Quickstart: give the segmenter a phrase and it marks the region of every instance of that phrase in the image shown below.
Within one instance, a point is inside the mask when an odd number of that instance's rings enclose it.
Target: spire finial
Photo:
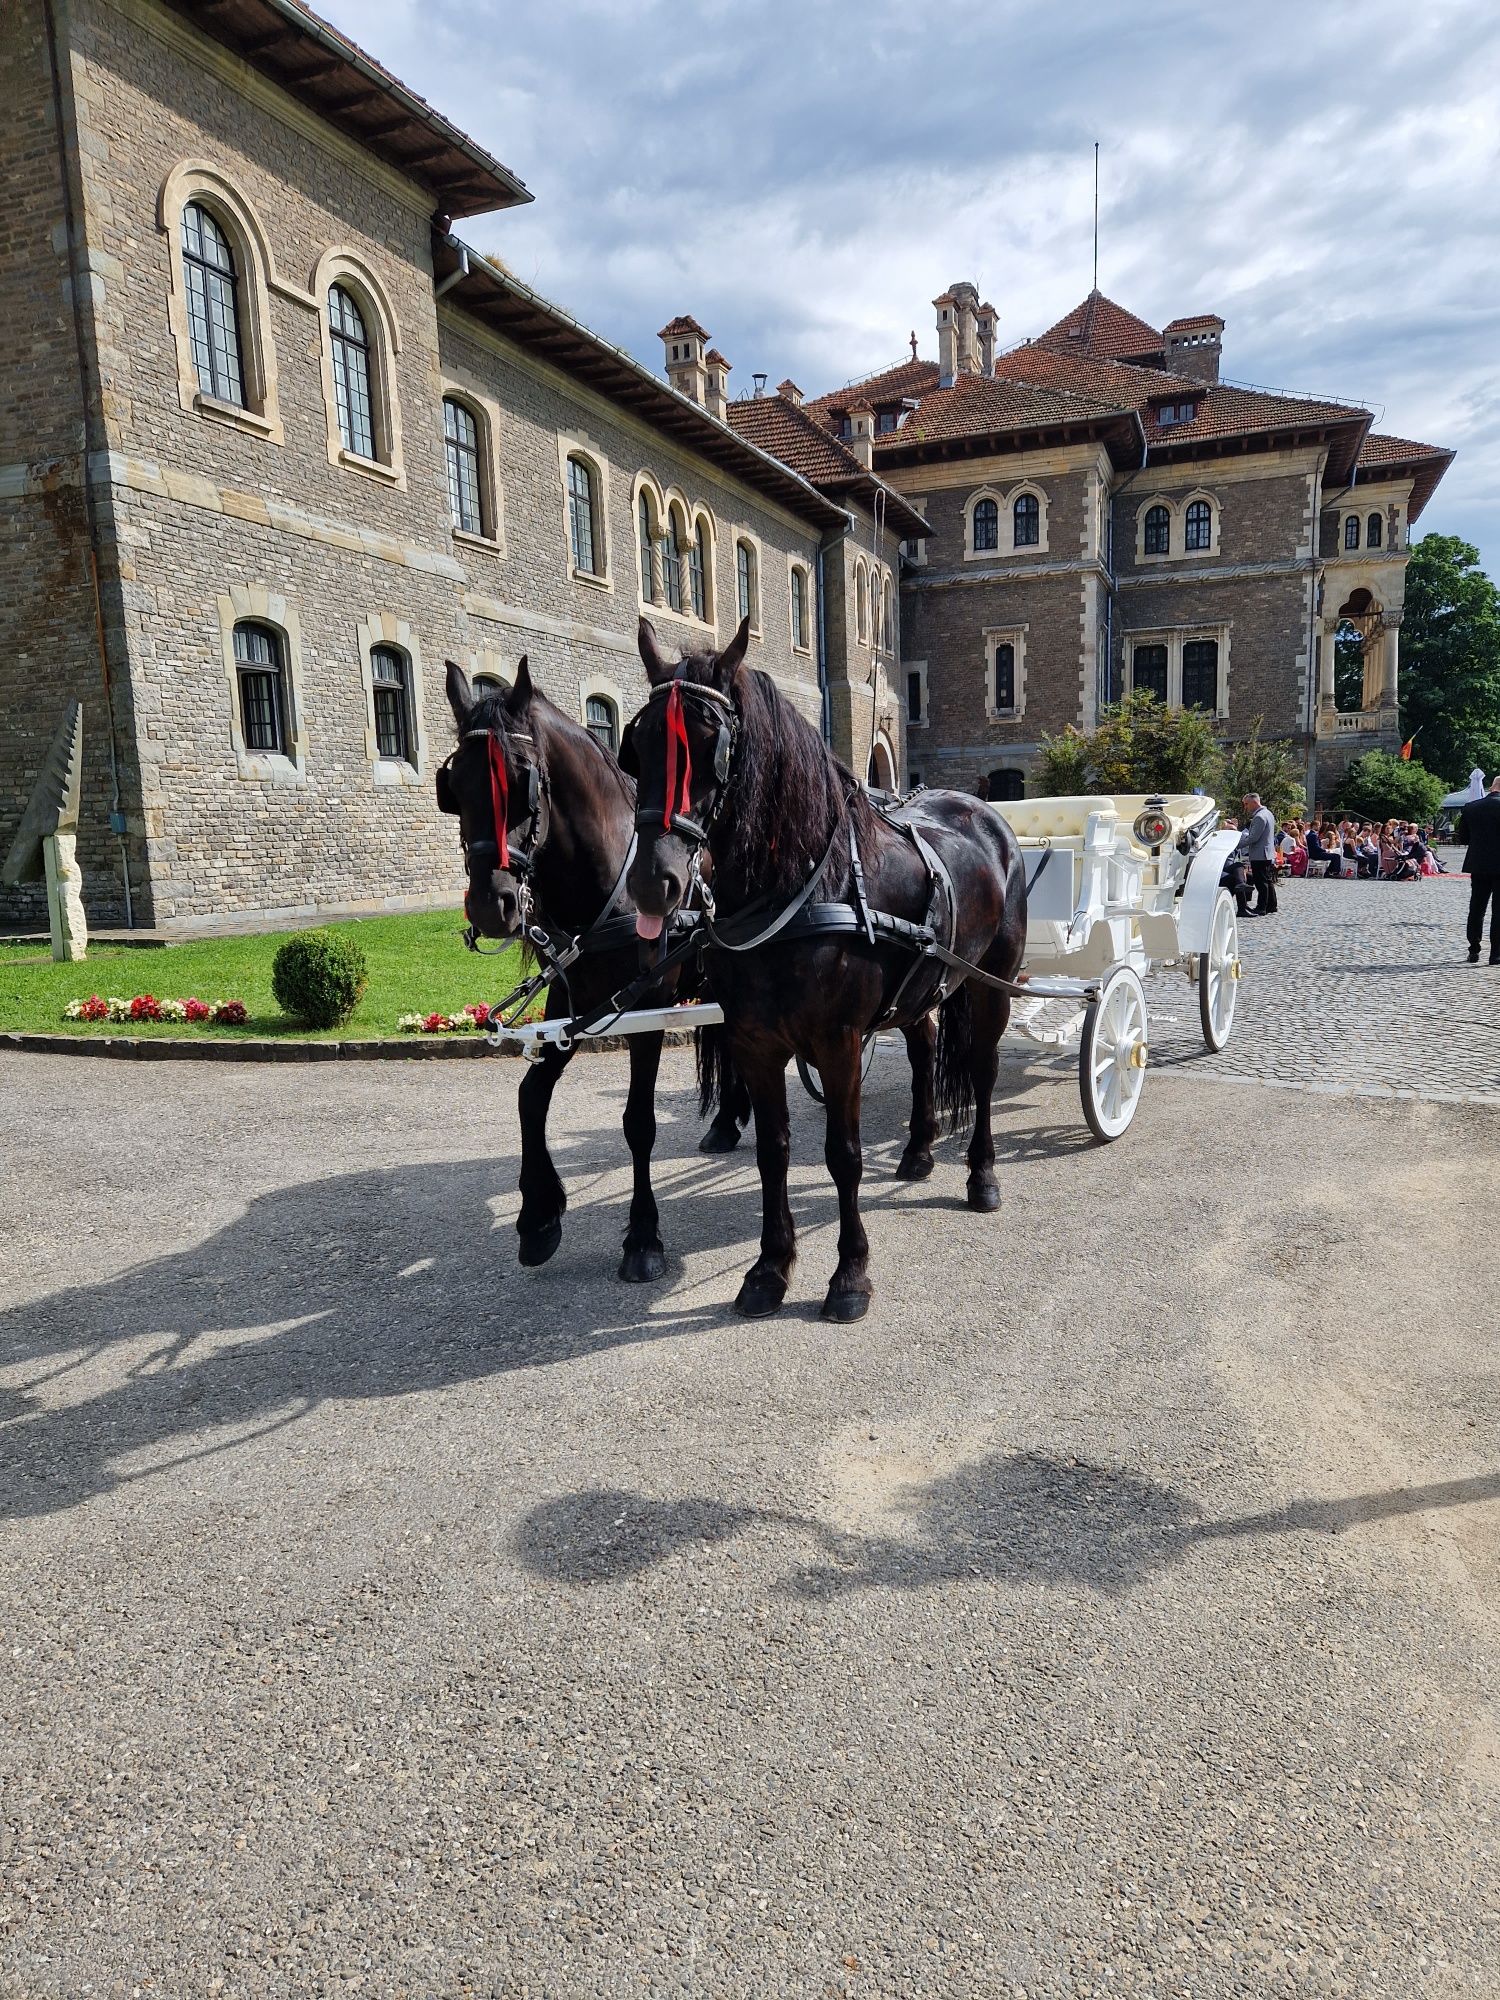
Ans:
[[[916,361],[918,357],[918,338],[914,329],[909,336],[912,361]]]
[[[1096,139],[1094,146],[1093,274],[1093,290],[1096,294],[1098,290],[1098,227],[1099,205],[1099,143]]]

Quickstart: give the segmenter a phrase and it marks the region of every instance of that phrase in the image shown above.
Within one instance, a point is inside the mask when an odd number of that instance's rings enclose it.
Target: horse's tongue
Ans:
[[[654,941],[660,936],[663,928],[663,917],[655,915],[650,915],[644,912],[638,912],[636,919],[637,934],[645,940]]]

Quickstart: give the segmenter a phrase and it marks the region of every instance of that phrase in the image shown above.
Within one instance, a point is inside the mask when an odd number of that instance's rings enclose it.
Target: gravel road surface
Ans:
[[[883,1050],[867,1095],[867,1208],[878,1297],[866,1322],[834,1331],[817,1319],[836,1227],[812,1106],[794,1107],[802,1259],[780,1318],[745,1324],[727,1309],[759,1228],[752,1159],[700,1160],[687,1058],[668,1056],[659,1155],[670,1278],[646,1291],[613,1280],[624,1210],[621,1058],[579,1061],[557,1097],[554,1132],[573,1201],[560,1254],[540,1272],[515,1266],[514,1063],[228,1068],[9,1057],[0,1069],[0,1992],[8,1995],[741,1996],[1485,1996],[1500,1993],[1500,1252],[1500,1113],[1483,1105],[1335,1098],[1157,1073],[1124,1143],[1092,1147],[1065,1070],[1006,1067],[998,1124],[1002,1213],[968,1213],[958,1141],[925,1186],[891,1182],[905,1111],[902,1065]]]

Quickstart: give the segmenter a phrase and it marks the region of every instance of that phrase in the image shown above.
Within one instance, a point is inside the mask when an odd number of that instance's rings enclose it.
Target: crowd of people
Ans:
[[[1277,829],[1274,818],[1256,794],[1244,799],[1245,822],[1230,816],[1221,823],[1226,830],[1242,831],[1240,843],[1225,865],[1222,882],[1234,895],[1241,916],[1269,916],[1277,913],[1276,881],[1279,876],[1303,877],[1310,874],[1368,880],[1409,881],[1445,872],[1435,850],[1432,826],[1393,818],[1383,823],[1329,815],[1291,816]]]

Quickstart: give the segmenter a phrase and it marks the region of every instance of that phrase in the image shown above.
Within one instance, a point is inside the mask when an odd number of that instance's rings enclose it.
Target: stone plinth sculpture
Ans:
[[[76,851],[82,756],[82,704],[74,698],[58,728],[0,874],[0,880],[13,885],[43,881],[46,885],[52,955],[58,961],[78,961],[86,956],[87,928]]]

